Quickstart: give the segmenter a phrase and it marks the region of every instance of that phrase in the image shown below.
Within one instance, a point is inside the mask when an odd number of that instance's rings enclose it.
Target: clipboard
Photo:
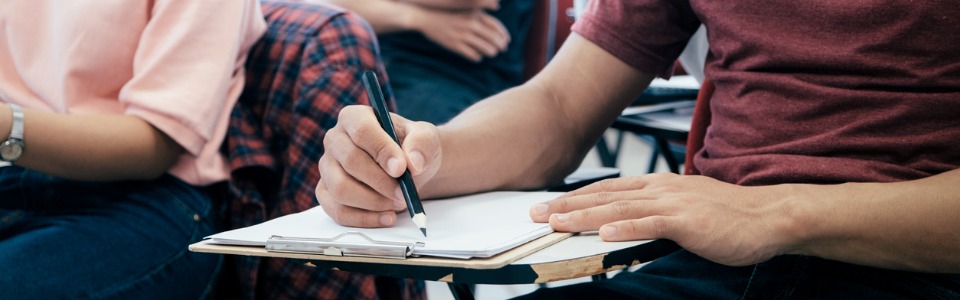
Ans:
[[[207,237],[217,244],[261,247],[270,252],[279,252],[337,256],[372,257],[399,259],[422,256],[462,259],[491,257],[554,232],[548,223],[534,223],[528,216],[529,206],[556,198],[561,192],[491,192],[451,198],[431,200],[424,204],[426,209],[441,212],[431,219],[431,235],[425,238],[408,218],[400,218],[395,226],[387,228],[360,228],[348,227],[338,224],[318,206],[299,213],[283,216],[257,225],[220,233]]]
[[[269,251],[264,247],[215,244],[208,240],[195,243],[189,246],[190,251],[205,253],[282,258],[305,260],[312,266],[321,262],[325,262],[335,265],[341,263],[349,263],[377,265],[440,268],[446,269],[450,268],[459,269],[486,270],[500,269],[529,255],[559,242],[572,236],[572,233],[559,233],[555,232],[529,242],[491,257],[485,258],[458,259],[434,257],[417,257],[407,256],[404,260],[385,256],[349,255],[329,255],[322,250],[318,251]]]
[[[331,238],[300,238],[294,237],[272,236],[266,241],[265,251],[274,252],[316,254],[332,256],[377,257],[399,259],[405,259],[413,255],[413,251],[419,246],[423,246],[423,242],[414,242],[410,243],[383,241],[375,240],[360,232],[350,231]],[[346,241],[341,241],[341,239],[348,236],[358,236],[364,239],[364,243],[357,243]]]

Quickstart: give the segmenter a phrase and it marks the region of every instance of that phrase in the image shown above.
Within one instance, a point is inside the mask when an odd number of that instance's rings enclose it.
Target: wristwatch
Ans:
[[[19,105],[15,104],[8,104],[12,111],[13,119],[11,128],[11,132],[7,140],[0,145],[0,161],[10,162],[14,162],[20,157],[24,150],[23,135],[23,113]]]

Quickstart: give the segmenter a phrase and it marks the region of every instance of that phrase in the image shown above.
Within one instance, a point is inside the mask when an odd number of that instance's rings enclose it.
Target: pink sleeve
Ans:
[[[142,34],[134,57],[133,78],[121,88],[119,100],[126,105],[126,113],[140,117],[168,135],[182,146],[191,155],[198,156],[208,142],[221,140],[216,129],[226,120],[231,107],[235,104],[238,85],[242,86],[243,76],[242,68],[246,52],[264,30],[263,20],[257,0],[155,0],[149,20]]]
[[[588,2],[588,8],[573,26],[573,31],[589,40],[629,65],[644,73],[665,75],[671,68],[689,39],[701,23],[690,7],[689,1],[663,0],[649,0],[615,1],[596,0]]]

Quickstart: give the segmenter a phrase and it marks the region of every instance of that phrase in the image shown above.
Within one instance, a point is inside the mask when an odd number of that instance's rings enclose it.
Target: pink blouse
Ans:
[[[125,114],[140,117],[168,135],[186,150],[169,173],[191,184],[202,185],[224,180],[229,176],[225,159],[218,151],[226,132],[230,112],[243,88],[244,76],[243,65],[249,49],[265,31],[266,25],[257,0],[164,0],[142,1],[118,0],[2,0],[0,4],[0,100],[34,109],[71,114]]]

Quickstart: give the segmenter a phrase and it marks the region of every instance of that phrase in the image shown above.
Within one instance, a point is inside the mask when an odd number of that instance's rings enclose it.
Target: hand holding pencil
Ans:
[[[367,94],[379,123],[383,130],[399,145],[399,140],[395,131],[393,122],[392,120],[378,80],[374,72],[368,70],[363,73],[363,81]],[[399,184],[409,213],[414,223],[420,230],[424,236],[427,236],[426,226],[427,218],[422,206],[420,198],[409,170],[405,170],[399,179]]]
[[[380,124],[372,106],[352,105],[343,108],[339,116],[338,124],[329,130],[324,139],[324,153],[319,162],[319,167],[321,178],[316,189],[317,198],[324,211],[340,224],[355,227],[388,227],[396,224],[399,212],[407,209],[422,232],[426,232],[426,214],[411,200],[409,205],[407,199],[413,199],[411,193],[419,192],[414,188],[405,190],[401,183],[404,177],[410,178],[408,187],[412,187],[414,180],[418,183],[428,183],[439,170],[442,152],[439,146],[439,132],[434,125],[422,122],[413,122],[392,113],[392,119],[396,140]],[[374,82],[365,84],[376,88],[368,91],[371,102],[376,102],[381,92],[375,78],[368,75]],[[422,217],[417,218],[418,212]]]

